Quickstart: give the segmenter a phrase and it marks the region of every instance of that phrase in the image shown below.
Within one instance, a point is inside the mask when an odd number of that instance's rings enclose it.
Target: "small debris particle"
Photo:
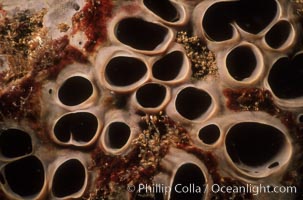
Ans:
[[[61,23],[57,25],[57,27],[60,31],[61,32],[67,32],[69,29],[70,28],[69,25],[68,25],[64,23]]]
[[[303,0],[291,0],[291,2],[293,5],[297,14],[302,17],[303,15]]]

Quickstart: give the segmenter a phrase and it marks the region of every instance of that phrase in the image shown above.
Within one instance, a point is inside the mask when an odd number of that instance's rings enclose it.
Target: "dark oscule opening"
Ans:
[[[164,100],[166,96],[166,88],[162,85],[155,83],[149,83],[142,86],[137,90],[136,94],[136,98],[138,102],[142,107],[147,108],[154,108],[160,106],[161,104]]]
[[[12,162],[5,166],[5,167],[4,171],[7,182],[13,192],[23,197],[34,195],[39,193],[41,190],[44,184],[44,170],[43,166],[41,162],[37,157],[33,156],[29,156],[16,161]]]
[[[58,97],[60,101],[64,104],[68,106],[74,106],[79,104],[83,102],[89,98],[92,95],[93,91],[93,86],[91,82],[87,79],[81,76],[73,76],[75,77],[68,78],[63,84],[60,88],[58,92]]]
[[[113,122],[108,126],[108,130],[107,130],[109,146],[114,149],[119,149],[123,147],[127,142],[130,136],[131,131],[129,126],[126,124],[122,122]]]
[[[189,199],[192,200],[201,200],[203,196],[204,192],[205,178],[201,170],[197,165],[191,163],[187,163],[180,166],[175,175],[172,186],[171,197],[170,199],[173,200]],[[186,191],[186,189],[188,189],[191,188],[191,190]],[[181,188],[185,188],[185,190],[183,189]]]
[[[226,64],[228,71],[233,78],[238,81],[241,81],[246,78],[250,77],[253,72],[256,68],[257,62],[254,52],[247,46],[239,46],[232,50],[228,55],[226,59]]]
[[[54,133],[57,139],[61,141],[62,142],[67,142],[70,140],[71,134],[73,135],[73,139],[78,140],[76,141],[88,142],[94,137],[97,131],[98,127],[98,121],[96,117],[96,116],[91,113],[87,112],[79,112],[75,113],[71,113],[64,116],[59,119],[55,125],[54,129]]]
[[[209,7],[205,13],[202,23],[202,25],[208,36],[211,39],[215,41],[222,41],[227,40],[232,38],[233,34],[233,29],[231,25],[230,24],[234,18],[235,8],[235,3],[231,2],[218,2],[220,3],[216,3]]]
[[[133,48],[140,50],[146,50],[150,51],[156,49],[157,46],[163,42],[168,32],[168,29],[157,24],[145,21],[143,19],[137,18],[127,18],[122,20],[121,20],[118,24],[116,28],[115,34],[118,40],[123,43],[132,47]]]
[[[208,110],[211,104],[212,100],[211,96],[206,92],[203,90],[198,89],[193,87],[187,87],[178,93],[175,104],[176,108],[177,111],[184,117],[190,120],[193,120],[199,117]]]
[[[170,22],[174,22],[179,20],[179,14],[177,10],[172,4],[169,0],[143,0],[144,5],[154,13],[159,16],[163,19]]]
[[[226,148],[229,155],[234,162],[240,164],[242,163],[249,166],[260,166],[264,164],[274,158],[282,149],[285,144],[285,138],[283,133],[275,127],[255,122],[243,122],[235,125],[230,129],[227,135],[226,140]]]
[[[244,30],[253,34],[257,34],[269,25],[275,17],[277,13],[277,4],[275,0],[253,0],[255,1],[247,0],[240,0],[240,1],[236,3],[236,13],[233,13],[236,15],[235,19],[238,25]]]
[[[235,22],[244,30],[253,34],[257,34],[269,25],[274,18],[276,14],[277,10],[277,4],[275,0],[239,0],[241,1],[229,2],[222,2],[216,3],[209,7],[205,13],[202,23],[202,25],[208,36],[213,40],[218,41],[222,41],[227,40],[232,38],[233,32],[232,28],[231,23]]]
[[[219,139],[220,135],[220,130],[218,126],[213,124],[209,125],[208,125],[200,129],[199,134],[199,138],[206,144],[212,144],[216,142]]]
[[[154,64],[152,68],[152,72],[154,77],[160,80],[165,81],[169,81],[175,79],[178,75],[179,74],[183,64],[184,57],[183,52],[179,51],[174,51],[166,55],[160,59],[156,62]]]
[[[299,123],[303,123],[303,114],[300,114],[298,117],[298,119]]]
[[[303,82],[303,54],[297,54],[299,55],[295,56],[293,60],[289,60],[288,58],[282,58],[280,59],[273,65],[268,77],[268,82],[274,94],[278,97],[284,99],[291,99],[303,96],[303,86],[302,88]]]
[[[105,76],[108,82],[116,86],[127,86],[132,84],[138,81],[146,74],[147,70],[147,68],[145,64],[140,60],[136,58],[131,57],[119,56],[120,57],[115,57],[110,60],[105,69]]]
[[[26,132],[16,129],[8,129],[1,132],[0,133],[0,151],[3,156],[9,158],[13,158],[29,154],[32,152],[32,144],[31,137]]]
[[[61,198],[71,195],[81,190],[84,185],[86,176],[85,172],[85,168],[79,160],[75,159],[70,159],[59,166],[55,173],[53,178],[52,189],[54,196]]]
[[[285,43],[288,38],[290,34],[291,28],[291,26],[289,22],[283,20],[274,25],[268,32],[265,36],[265,40],[269,46],[275,49],[280,47]]]

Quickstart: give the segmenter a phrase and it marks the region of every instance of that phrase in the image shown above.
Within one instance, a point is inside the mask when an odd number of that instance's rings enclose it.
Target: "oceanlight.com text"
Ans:
[[[283,186],[265,185],[259,184],[257,185],[249,184],[238,186],[233,185],[227,186],[229,185],[211,184],[212,185],[206,184],[203,186],[197,185],[193,183],[187,185],[177,184],[173,187],[162,184],[140,184],[136,186],[132,185],[128,185],[126,189],[130,192],[133,192],[149,194],[154,194],[158,193],[167,194],[173,191],[177,193],[203,193],[210,192],[215,194],[220,193],[250,193],[254,195],[258,195],[262,193],[269,193],[267,194],[273,193],[277,194],[280,193],[288,193],[293,194],[297,193],[297,188],[294,186]]]

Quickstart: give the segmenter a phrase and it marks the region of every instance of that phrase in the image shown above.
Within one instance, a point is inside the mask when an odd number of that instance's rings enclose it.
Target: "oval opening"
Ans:
[[[287,58],[280,58],[272,67],[269,73],[268,80],[268,82],[273,92],[278,98],[285,99],[290,99],[297,98],[303,96],[303,86],[302,88],[303,82],[303,54],[299,54],[294,57],[294,59],[290,60]]]
[[[215,3],[208,8],[205,13],[204,17],[202,21],[202,25],[207,35],[213,40],[218,41],[222,41],[227,40],[232,38],[233,34],[233,29],[231,24],[235,22],[244,30],[248,32],[253,34],[257,34],[269,25],[275,17],[277,12],[277,4],[275,0],[257,0],[253,1],[247,0],[239,0],[241,1],[229,2],[223,2]]]
[[[182,200],[180,199],[200,200],[203,198],[205,182],[205,178],[203,173],[200,168],[196,165],[191,163],[186,163],[179,167],[174,177],[171,194],[171,200]],[[199,186],[200,190],[200,191],[196,190]]]
[[[282,46],[287,40],[290,34],[291,28],[291,26],[289,22],[287,21],[280,21],[272,27],[265,36],[265,40],[268,45],[273,48],[276,49]]]
[[[239,46],[234,49],[230,52],[229,53],[226,59],[226,65],[229,73],[235,80],[240,81],[251,76],[251,75],[255,69],[257,64],[257,61],[254,53],[249,46]]]
[[[28,133],[25,132],[17,129],[8,129],[1,132],[0,133],[0,151],[3,156],[7,158],[14,158],[26,155],[31,153],[32,151],[32,143],[31,138]]]
[[[303,123],[303,114],[300,114],[298,117],[298,119],[299,123]]]
[[[170,81],[176,78],[179,74],[181,70],[183,63],[184,57],[183,52],[179,51],[174,51],[166,55],[154,63],[153,67],[152,68],[152,73],[155,78],[164,81]]]
[[[75,159],[70,159],[59,166],[56,171],[53,178],[52,187],[52,193],[57,197],[61,198],[74,194],[78,192],[83,188],[85,181],[86,177],[85,168],[81,162],[79,160]]]
[[[44,183],[44,179],[45,175],[44,172],[44,168],[41,162],[37,157],[33,156],[29,156],[13,162],[12,162],[5,166],[4,171],[7,182],[12,191],[22,197],[32,196],[37,194],[42,190]]]
[[[149,83],[142,86],[137,90],[136,94],[136,98],[138,102],[142,107],[147,108],[155,108],[161,105],[163,102],[166,96],[167,90],[166,92],[166,88],[162,85],[155,83]]]
[[[123,122],[113,122],[108,126],[106,134],[107,134],[107,142],[110,148],[115,149],[119,149],[123,147],[127,142],[130,136],[131,132],[131,130],[129,126]]]
[[[105,69],[105,76],[108,82],[113,85],[118,86],[127,86],[135,83],[141,79],[147,72],[147,68],[145,64],[140,60],[136,58],[123,56],[119,56],[111,59],[107,65]]]
[[[179,20],[179,14],[177,10],[172,4],[169,0],[143,0],[144,5],[154,13],[163,19],[170,22],[175,22]]]
[[[233,29],[231,25],[230,24],[234,17],[233,16],[233,12],[234,14],[235,7],[233,2],[221,2],[211,5],[206,11],[202,21],[202,25],[207,35],[211,39],[215,41],[222,41],[227,40],[232,38],[233,34]]]
[[[74,106],[82,103],[85,101],[92,95],[93,91],[93,86],[91,82],[87,79],[81,76],[75,76],[67,79],[62,85],[59,89],[58,93],[58,97],[61,102],[65,105],[70,106]]]
[[[208,144],[212,144],[216,142],[219,139],[220,135],[220,130],[218,126],[214,124],[210,124],[200,129],[199,134],[199,138],[203,143]]]
[[[127,45],[135,49],[151,51],[157,48],[157,46],[161,44],[164,40],[168,32],[168,29],[164,27],[154,23],[148,22],[142,19],[138,18],[127,18],[122,20],[117,24],[115,34],[118,40],[126,45]]]
[[[203,90],[198,89],[193,87],[189,87],[182,89],[177,95],[176,101],[175,103],[176,109],[180,115],[190,120],[193,120],[198,118],[206,112],[209,108],[212,102],[212,98],[211,97],[208,93]]]
[[[282,151],[285,144],[285,137],[283,133],[275,127],[255,122],[243,122],[235,125],[229,130],[225,141],[226,145],[227,152],[234,163],[239,164],[243,164],[254,167],[261,166],[274,158]]]
[[[253,34],[257,34],[267,27],[273,20],[274,19],[276,15],[278,10],[277,8],[277,4],[276,0],[255,0],[253,1],[249,0],[241,0],[236,2],[236,11],[238,11],[234,13],[236,22],[242,29],[248,32]]]
[[[98,121],[96,117],[96,116],[91,113],[87,112],[78,112],[76,113],[70,113],[60,118],[56,123],[54,127],[54,133],[57,139],[62,142],[68,142],[70,139],[72,134],[74,140],[84,142],[88,142],[96,135],[98,127]]]

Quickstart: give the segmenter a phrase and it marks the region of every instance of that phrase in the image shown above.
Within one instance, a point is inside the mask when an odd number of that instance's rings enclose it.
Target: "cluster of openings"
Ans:
[[[97,117],[92,113],[83,111],[84,112],[80,112],[68,113],[62,116],[56,121],[53,129],[54,137],[61,143],[70,143],[72,140],[79,144],[86,144],[90,142],[94,138],[97,133],[98,128],[99,124]],[[94,91],[94,87],[91,81],[85,77],[79,75],[75,75],[66,79],[62,84],[58,91],[58,98],[63,105],[70,106],[76,106],[88,100],[92,95]]]
[[[119,91],[124,91],[123,88],[128,91],[129,88],[136,88],[136,86],[148,79],[148,68],[144,62],[140,59],[135,57],[129,56],[117,56],[110,59],[110,61],[106,64],[105,69],[105,81],[110,85],[114,87],[120,87]],[[179,50],[174,51],[170,52],[154,62],[151,68],[152,75],[156,80],[168,83],[172,81],[176,82],[184,76],[186,76],[186,72],[183,68],[185,67],[185,57],[183,52]]]
[[[36,156],[31,154],[33,150],[31,138],[28,133],[18,129],[7,129],[0,132],[0,149],[2,156],[7,159],[14,159],[3,166],[0,172],[0,182],[8,191],[12,191],[14,194],[23,198],[30,198],[38,196],[41,192],[45,184],[45,169],[41,160]],[[55,197],[62,198],[79,192],[84,186],[86,178],[86,173],[85,166],[78,159],[71,159],[64,162],[56,169],[52,182],[52,192]]]
[[[4,166],[0,172],[0,182],[5,188],[9,188],[12,192],[24,198],[31,196],[37,196],[40,192],[44,185],[45,175],[45,171],[42,163],[38,157],[31,155],[33,151],[32,139],[28,133],[22,130],[12,128],[0,131],[0,150],[2,159],[10,161]]]

